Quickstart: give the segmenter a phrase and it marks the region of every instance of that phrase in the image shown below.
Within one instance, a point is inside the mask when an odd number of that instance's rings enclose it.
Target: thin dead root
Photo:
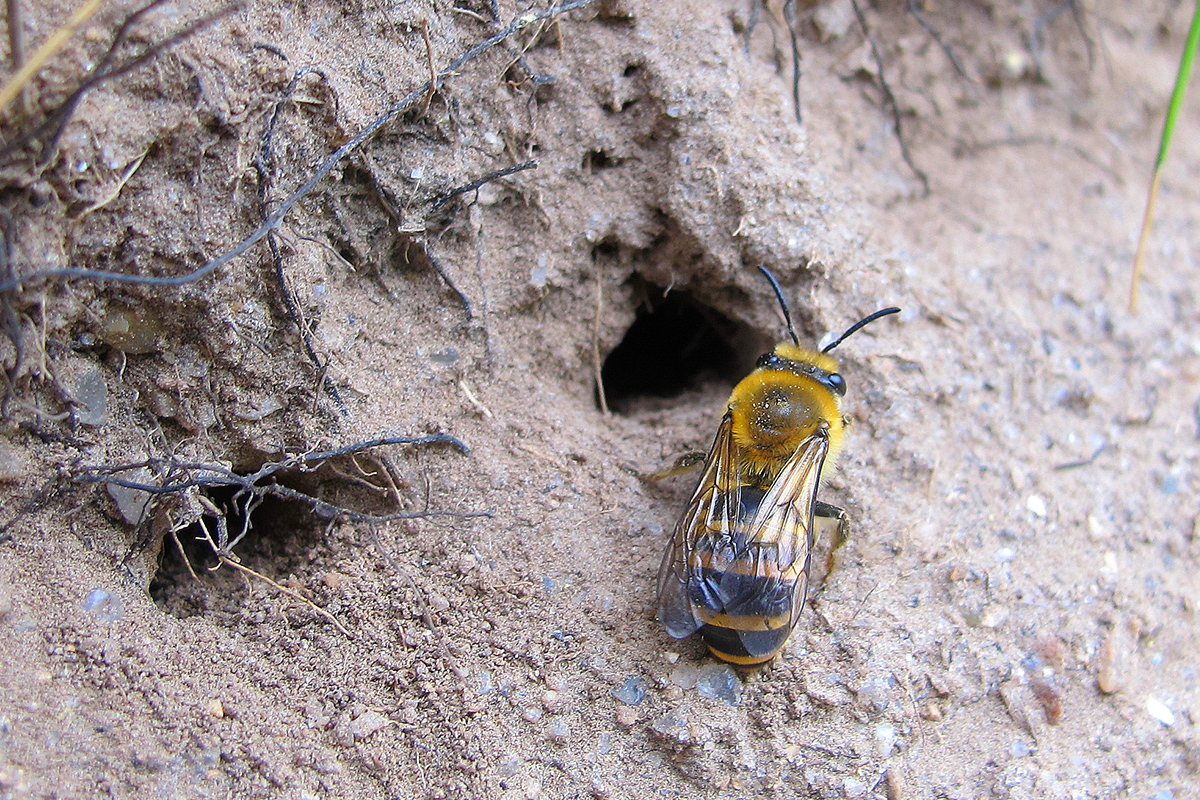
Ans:
[[[149,152],[148,148],[126,167],[114,188],[104,197],[98,200],[81,211],[75,219],[79,221],[94,212],[106,206],[117,199],[128,182],[140,167]]]
[[[373,493],[388,493],[388,488],[374,483],[369,479],[356,462],[354,462],[355,466],[361,473],[356,475],[334,466],[330,468],[333,473],[350,484],[362,487]]]
[[[1037,74],[1042,80],[1046,80],[1045,61],[1045,32],[1065,11],[1070,11],[1087,49],[1089,68],[1093,67],[1095,60],[1095,44],[1088,31],[1077,0],[1065,0],[1047,9],[1036,17],[1029,38],[1029,49],[1034,61]]]
[[[428,21],[422,19],[421,32],[425,47],[429,78],[425,95],[420,109],[415,113],[415,117],[419,119],[426,115],[431,105],[438,83],[438,78],[435,66],[432,44],[430,39]]]
[[[400,485],[407,485],[405,481],[400,477],[399,471],[391,457],[385,454],[377,457],[383,467],[385,476],[388,482],[390,492],[397,508],[403,507],[404,502],[400,489]]]
[[[178,529],[172,526],[168,534],[174,543],[181,558],[188,572],[195,581],[201,580],[194,569],[183,545],[178,535]]]
[[[792,92],[795,117],[798,124],[803,124],[800,94],[801,68],[801,54],[798,35],[794,0],[788,0],[784,4],[783,9],[784,23],[788,30],[790,38],[793,70],[792,81]]]
[[[354,635],[335,617],[329,612],[293,590],[283,586],[265,575],[239,563],[226,555],[217,554],[221,565],[227,565],[245,574],[258,578],[273,587],[279,592],[308,607],[332,624],[349,639],[355,639]]]
[[[305,318],[287,279],[282,256],[275,231],[270,231],[267,236],[267,242],[281,299],[286,313],[298,330],[304,350],[308,359],[316,369],[322,389],[337,405],[343,416],[349,416],[349,411],[337,386],[328,375],[329,359],[321,357],[316,348],[312,327]],[[261,215],[265,222],[268,215],[268,202],[273,162],[272,146],[275,129],[285,103],[291,99],[300,83],[308,74],[315,73],[324,78],[323,74],[313,68],[307,67],[297,71],[274,106],[263,131],[260,147],[254,158],[254,166],[257,179],[257,191]]]
[[[473,312],[469,298],[461,291],[449,275],[438,258],[434,256],[431,248],[425,240],[421,240],[420,243],[428,260],[436,273],[447,287],[458,297],[463,307],[468,322],[473,321]]]
[[[892,117],[894,133],[899,146],[903,160],[920,182],[922,186],[922,197],[929,196],[930,186],[927,174],[915,163],[902,130],[902,118],[897,100],[885,75],[883,58],[872,35],[866,18],[857,0],[850,0],[861,29],[869,45],[876,68],[885,106]]]
[[[10,57],[15,73],[0,90],[0,110],[7,107],[14,98],[23,92],[29,82],[49,59],[60,49],[79,27],[91,17],[102,4],[102,0],[88,0],[78,7],[70,19],[55,31],[28,61],[24,61],[20,10],[21,4],[16,0],[10,0],[7,4],[7,26],[9,31],[11,52]]]
[[[493,21],[470,9],[455,5],[451,9],[452,13],[458,13],[472,18],[486,25],[492,25]]]
[[[493,412],[478,399],[465,379],[459,381],[459,388],[472,406],[481,416],[490,419],[494,417]]]
[[[15,74],[25,62],[23,30],[23,24],[21,4],[20,0],[6,0],[6,25],[9,35],[10,57],[10,67]],[[24,95],[24,84],[22,84],[16,93]]]
[[[490,172],[466,184],[455,188],[435,199],[431,205],[431,213],[439,210],[457,196],[476,190],[488,183],[512,174],[537,167],[538,163],[537,159],[532,159]]]
[[[267,480],[282,470],[295,469],[305,472],[314,471],[331,458],[349,455],[391,444],[421,445],[448,444],[465,453],[470,452],[461,441],[446,433],[422,437],[388,437],[357,443],[333,450],[293,455],[275,462],[266,463],[250,475],[240,475],[221,464],[183,461],[172,459],[148,459],[134,464],[81,466],[71,476],[76,483],[102,483],[143,491],[154,496],[167,495],[193,490],[226,487],[238,489],[231,502],[240,503],[244,518],[242,529],[231,539],[220,524],[215,540],[206,532],[219,554],[226,554],[247,532],[251,513],[267,495],[302,503],[323,518],[356,522],[379,523],[401,519],[440,517],[465,518],[491,516],[491,512],[464,512],[428,508],[428,497],[425,509],[418,511],[398,511],[388,514],[371,514],[333,504],[315,496]],[[159,483],[121,478],[122,473],[146,468],[163,477]],[[221,519],[222,515],[204,496],[199,497],[209,515]]]
[[[937,29],[925,18],[919,7],[918,0],[908,0],[908,11],[929,35],[943,52],[951,63],[957,73],[963,78],[969,81],[973,81],[954,52],[944,40]]]
[[[603,381],[602,370],[603,363],[600,354],[599,343],[600,331],[603,309],[603,282],[601,274],[597,274],[595,312],[592,341],[592,347],[593,369],[601,411],[606,418],[610,413]]]

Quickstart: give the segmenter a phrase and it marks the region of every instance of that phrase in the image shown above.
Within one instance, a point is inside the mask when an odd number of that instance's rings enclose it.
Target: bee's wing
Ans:
[[[704,624],[695,612],[693,593],[711,591],[701,576],[700,554],[713,548],[698,544],[713,537],[727,538],[727,532],[732,530],[739,505],[740,487],[737,474],[737,461],[732,432],[732,416],[727,412],[718,431],[696,488],[675,528],[660,567],[658,579],[657,619],[673,638],[683,638],[693,633]]]
[[[801,612],[807,595],[810,561],[814,538],[814,506],[822,469],[828,450],[828,436],[822,430],[804,440],[779,473],[762,499],[746,531],[746,541],[751,543],[746,554],[753,562],[752,574],[767,581],[755,586],[755,592],[727,603],[725,611],[731,615],[762,613],[763,604],[773,597],[778,597],[785,613],[763,620],[769,628],[790,630]],[[746,631],[742,641],[751,655],[766,655],[756,651],[752,631]]]

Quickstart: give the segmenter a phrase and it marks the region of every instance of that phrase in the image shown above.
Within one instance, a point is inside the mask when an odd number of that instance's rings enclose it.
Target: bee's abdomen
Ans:
[[[689,587],[689,599],[698,620],[705,623],[697,630],[713,654],[722,659],[743,666],[757,666],[769,661],[783,646],[792,628],[795,593],[805,591],[806,581],[803,571],[779,565],[775,543],[748,540],[742,527],[754,516],[763,494],[760,489],[740,486],[738,517],[734,530],[698,541],[695,554],[699,567]]]
[[[698,632],[711,653],[718,658],[736,665],[746,667],[760,666],[770,661],[784,645],[790,633],[790,627],[765,631],[746,631],[706,624],[700,628]]]
[[[750,666],[767,662],[782,648],[792,628],[793,599],[797,591],[803,591],[795,581],[730,571],[720,572],[705,570],[694,584],[691,599],[698,618],[704,623],[698,631],[714,655],[732,663]]]

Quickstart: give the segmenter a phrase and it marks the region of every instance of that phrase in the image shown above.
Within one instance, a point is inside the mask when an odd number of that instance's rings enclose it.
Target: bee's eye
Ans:
[[[844,380],[840,374],[836,373],[830,373],[826,379],[825,383],[833,392],[839,396],[844,396],[846,389],[846,385]]]
[[[777,368],[781,359],[773,353],[766,353],[759,357],[756,363],[756,367],[766,369]]]

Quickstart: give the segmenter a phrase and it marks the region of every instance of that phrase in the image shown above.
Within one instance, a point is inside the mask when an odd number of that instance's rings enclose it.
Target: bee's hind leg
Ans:
[[[651,481],[655,482],[688,472],[704,462],[708,454],[701,451],[692,451],[681,456],[670,466],[652,473],[644,473],[629,465],[622,465],[623,469],[643,481]]]
[[[826,560],[825,579],[833,571],[837,558],[838,552],[849,536],[849,519],[844,510],[840,508],[817,500],[814,504],[814,525],[818,537],[829,536],[830,547]]]

